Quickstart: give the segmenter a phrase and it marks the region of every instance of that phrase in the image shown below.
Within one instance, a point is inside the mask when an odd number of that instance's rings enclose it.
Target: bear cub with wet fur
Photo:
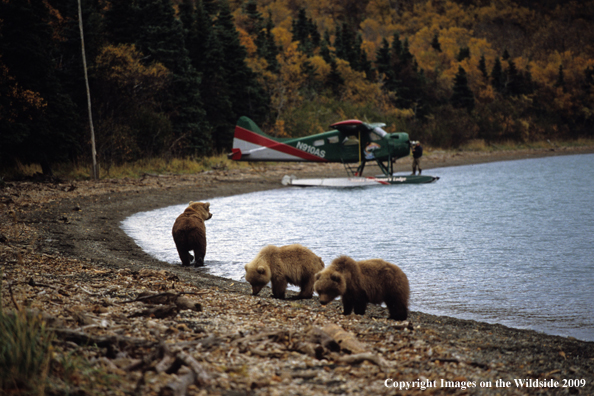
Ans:
[[[271,282],[273,297],[284,299],[288,282],[289,283],[300,287],[300,292],[295,299],[305,299],[312,298],[314,279],[316,273],[324,269],[323,260],[309,249],[299,244],[293,244],[280,247],[272,245],[265,246],[250,263],[245,265],[246,274],[244,279],[252,285],[253,295],[257,295],[265,285]]]
[[[193,250],[195,259],[195,265],[200,266],[204,265],[204,259],[207,247],[205,221],[211,218],[212,215],[209,210],[210,203],[196,202],[192,201],[182,214],[178,216],[173,226],[172,231],[173,238],[180,258],[183,266],[189,266],[193,257],[189,252]]]
[[[350,315],[354,308],[355,314],[362,315],[366,312],[367,303],[379,304],[385,302],[388,308],[391,320],[404,320],[408,318],[409,284],[407,277],[399,267],[381,259],[374,259],[359,261],[358,262],[347,256],[341,256],[332,261],[330,266],[317,274],[314,289],[319,294],[321,305],[326,305],[341,295],[345,315]]]

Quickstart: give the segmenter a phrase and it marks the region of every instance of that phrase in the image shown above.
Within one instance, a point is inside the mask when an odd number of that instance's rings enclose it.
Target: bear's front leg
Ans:
[[[408,309],[406,305],[401,302],[396,301],[392,301],[386,304],[390,313],[389,318],[394,320],[401,321],[406,320],[408,316]]]
[[[345,315],[349,315],[352,313],[354,304],[353,305],[353,301],[347,300],[344,299],[344,295],[343,298],[343,310],[344,308],[343,314]]]
[[[366,310],[366,306],[367,304],[363,302],[364,303],[359,303],[355,304],[354,309],[355,314],[360,315],[364,315]]]
[[[279,299],[284,299],[285,297],[286,290],[287,286],[287,281],[283,279],[281,280],[276,279],[272,279],[272,287],[273,297]]]

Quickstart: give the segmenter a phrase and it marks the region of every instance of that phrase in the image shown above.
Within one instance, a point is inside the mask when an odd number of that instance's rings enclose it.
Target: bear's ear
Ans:
[[[195,201],[190,201],[188,205],[191,206],[194,202]]]
[[[246,265],[244,267],[247,272],[248,269],[248,264],[244,264]]]
[[[208,202],[204,203],[205,210],[206,209],[208,210],[210,206],[210,204],[211,203]]]
[[[257,268],[257,272],[260,274],[264,274],[265,272],[265,268],[262,266],[260,266]]]
[[[331,280],[337,283],[341,282],[340,281],[340,276],[338,274],[334,273],[330,276]]]
[[[315,279],[316,281],[320,279],[321,275],[319,272],[315,274]]]

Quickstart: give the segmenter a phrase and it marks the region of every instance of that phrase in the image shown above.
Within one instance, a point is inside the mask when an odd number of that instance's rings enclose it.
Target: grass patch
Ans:
[[[139,178],[147,174],[193,174],[216,169],[237,169],[249,167],[248,163],[229,160],[225,154],[220,155],[205,157],[199,159],[187,158],[179,158],[167,159],[157,157],[106,167],[99,163],[101,179],[124,178]],[[90,180],[92,173],[91,164],[60,163],[53,166],[53,175],[59,178],[69,180]],[[37,164],[24,165],[19,163],[10,169],[2,169],[0,176],[5,180],[16,180],[31,177],[42,172],[41,167]]]
[[[569,141],[558,141],[544,140],[525,143],[522,143],[514,141],[506,141],[488,144],[482,139],[473,139],[460,147],[461,151],[491,152],[502,151],[509,151],[527,149],[555,149],[566,148],[589,147],[594,146],[594,139],[580,139]]]
[[[0,390],[7,394],[42,395],[46,385],[52,351],[52,342],[55,336],[47,327],[40,314],[35,314],[22,310],[6,313],[0,309]]]

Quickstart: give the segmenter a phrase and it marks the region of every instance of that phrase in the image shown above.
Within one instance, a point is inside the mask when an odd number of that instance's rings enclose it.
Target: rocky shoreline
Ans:
[[[162,263],[143,252],[120,228],[120,222],[133,213],[186,202],[276,188],[285,173],[306,177],[345,174],[341,165],[283,164],[270,166],[211,171],[196,175],[147,175],[142,179],[131,179],[52,183],[8,182],[0,192],[4,207],[0,215],[0,258],[2,273],[2,308],[11,310],[16,305],[44,312],[58,334],[57,349],[63,353],[75,351],[91,365],[119,377],[115,383],[90,386],[81,379],[73,390],[85,394],[314,394],[483,394],[487,395],[562,394],[594,394],[594,343],[490,324],[412,312],[408,322],[388,321],[385,310],[374,306],[365,316],[342,316],[340,301],[323,308],[316,300],[274,300],[267,288],[256,297],[250,295],[249,285],[211,276],[199,270]],[[424,159],[424,169],[562,154],[593,153],[593,146],[577,149],[520,151],[492,153],[428,153]],[[138,297],[147,292],[159,293],[163,301],[149,303]],[[343,339],[332,333],[330,325],[339,326]],[[171,390],[185,379],[184,393]],[[396,171],[408,171],[408,161],[397,165]],[[90,342],[105,342],[97,350],[86,346]],[[350,349],[337,341],[346,340],[358,344]],[[183,295],[187,300],[183,306],[175,302]]]

